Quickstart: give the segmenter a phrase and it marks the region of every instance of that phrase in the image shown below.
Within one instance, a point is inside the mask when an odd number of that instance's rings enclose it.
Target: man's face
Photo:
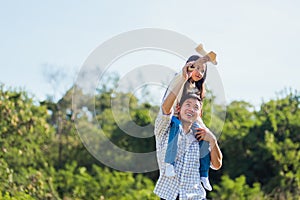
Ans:
[[[197,118],[200,114],[201,109],[201,105],[199,101],[198,100],[193,98],[188,98],[190,99],[185,100],[180,109],[180,119],[184,122],[193,123]]]

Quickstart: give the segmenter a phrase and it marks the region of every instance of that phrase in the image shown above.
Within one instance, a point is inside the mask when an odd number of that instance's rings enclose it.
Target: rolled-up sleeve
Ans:
[[[162,109],[161,107],[160,110],[156,119],[155,124],[154,133],[156,137],[162,137],[164,133],[165,135],[166,133],[168,128],[169,128],[171,121],[171,119],[173,115],[173,111],[172,110],[171,114],[163,114]]]

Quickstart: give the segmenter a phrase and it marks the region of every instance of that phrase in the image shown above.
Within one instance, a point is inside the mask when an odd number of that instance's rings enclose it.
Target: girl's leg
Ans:
[[[175,172],[174,165],[177,153],[178,132],[181,125],[181,124],[180,120],[176,117],[173,116],[171,121],[169,137],[168,142],[168,144],[165,157],[165,162],[167,163],[166,170],[166,176],[175,176]]]
[[[208,176],[210,165],[210,158],[209,143],[206,141],[201,141],[199,142],[200,156],[200,167],[199,169],[200,173],[200,177],[201,181],[203,184],[204,188],[210,191],[212,190],[212,188],[209,182]],[[192,128],[194,133],[197,131],[196,128],[202,127],[197,123],[193,123]]]
[[[210,192],[212,189],[212,188],[209,181],[208,176],[210,165],[210,160],[209,143],[206,141],[201,141],[199,142],[200,152],[200,178],[203,185],[205,189],[209,190]]]
[[[166,151],[165,162],[170,164],[174,164],[177,153],[177,149],[178,135],[179,127],[181,124],[180,120],[176,117],[173,116],[171,122],[171,124],[169,136],[167,149]]]
[[[201,141],[199,142],[200,152],[200,176],[203,177],[208,177],[208,174],[210,166],[210,160],[209,143],[206,141]]]

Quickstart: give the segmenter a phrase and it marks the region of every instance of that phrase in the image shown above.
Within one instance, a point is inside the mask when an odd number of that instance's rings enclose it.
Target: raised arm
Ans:
[[[182,75],[175,79],[170,85],[167,92],[167,95],[164,100],[162,104],[162,110],[164,114],[170,114],[172,111],[174,103],[177,98],[178,95],[185,83],[191,75],[191,71],[188,71],[188,68],[193,65],[194,62],[189,62],[183,67],[182,71]]]

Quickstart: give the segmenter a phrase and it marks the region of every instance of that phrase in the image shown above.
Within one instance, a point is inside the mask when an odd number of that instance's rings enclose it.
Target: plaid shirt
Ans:
[[[174,169],[175,167],[176,176],[170,177],[165,176],[166,163],[164,162],[168,141],[170,125],[172,114],[168,115],[163,115],[161,109],[155,123],[155,127],[154,131],[156,140],[156,147],[158,164],[160,172],[160,175],[155,187],[154,192],[158,196],[167,200],[175,200],[178,195],[179,195],[180,200],[184,200],[191,199],[195,200],[204,199],[206,195],[206,193],[204,189],[200,183],[200,174],[199,170],[200,164],[199,158],[200,158],[199,144],[191,131],[187,134],[183,133],[182,127],[179,131],[178,146],[178,151],[175,162]]]

